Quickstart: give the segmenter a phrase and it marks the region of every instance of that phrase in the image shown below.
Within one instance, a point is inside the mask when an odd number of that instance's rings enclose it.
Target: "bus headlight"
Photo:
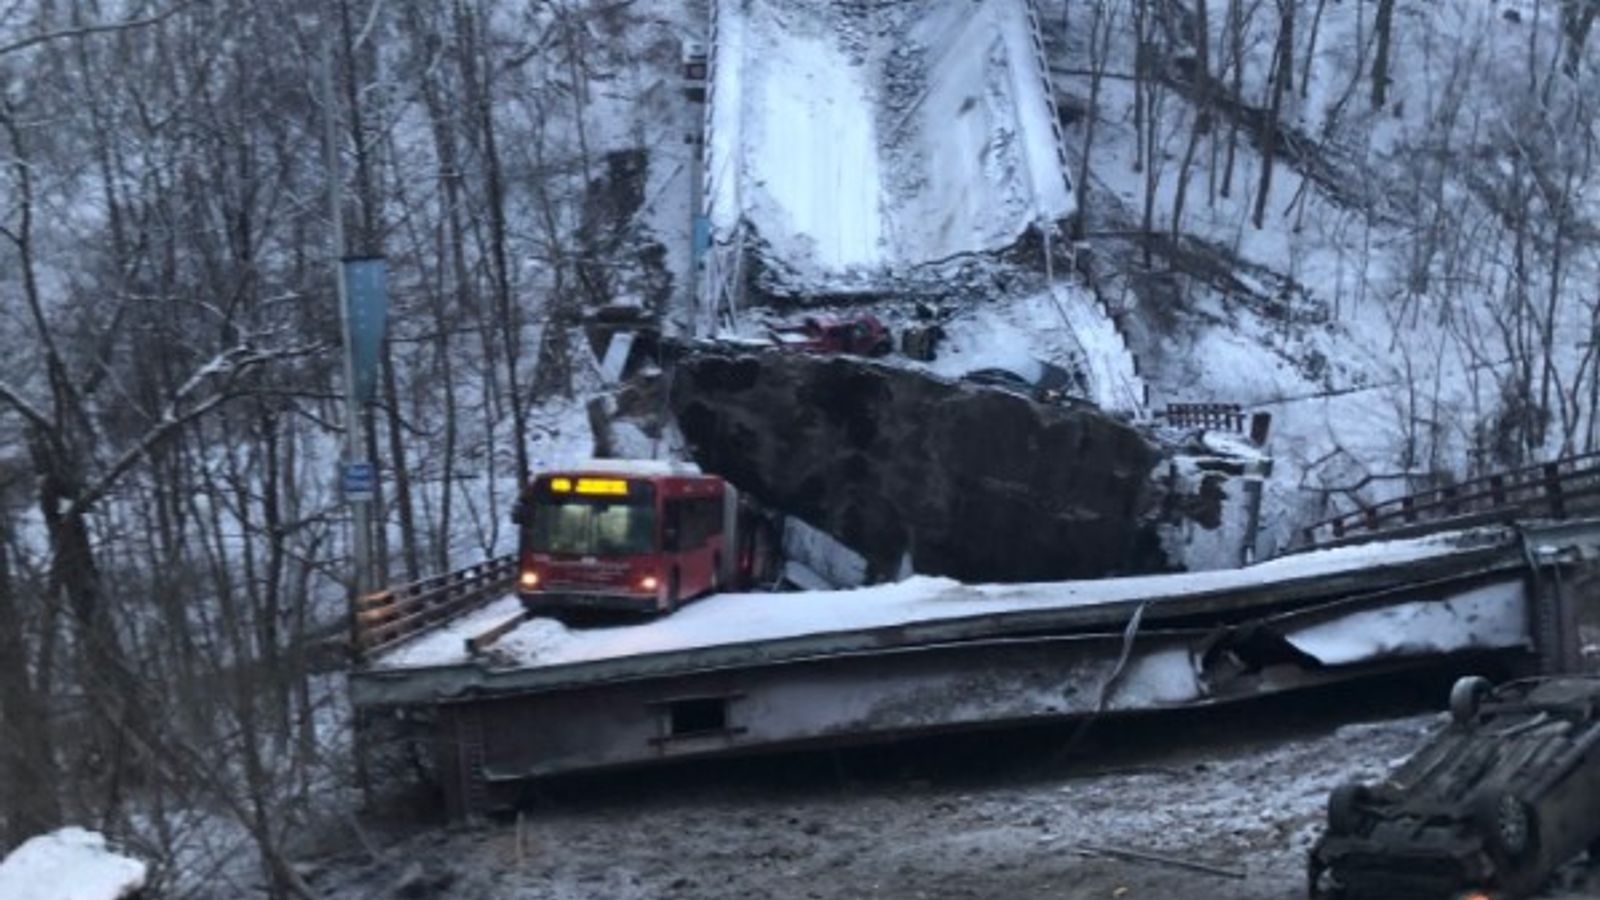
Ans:
[[[639,583],[640,589],[646,591],[654,591],[658,588],[659,584],[657,577],[653,575],[643,577]]]
[[[520,574],[519,581],[519,586],[525,590],[531,590],[537,588],[541,580],[537,571],[529,569],[524,571]]]

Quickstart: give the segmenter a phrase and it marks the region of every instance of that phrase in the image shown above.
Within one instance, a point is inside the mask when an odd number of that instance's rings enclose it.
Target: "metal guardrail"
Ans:
[[[1232,403],[1175,403],[1167,406],[1164,410],[1157,413],[1158,417],[1163,418],[1172,426],[1202,428],[1244,433],[1246,416],[1241,405]]]
[[[1302,530],[1304,547],[1325,546],[1362,533],[1390,532],[1428,523],[1463,525],[1498,519],[1509,513],[1537,513],[1556,519],[1566,518],[1584,501],[1600,497],[1600,453],[1589,453],[1489,475],[1458,484],[1397,498],[1314,523]]]
[[[1248,436],[1256,445],[1264,445],[1270,429],[1271,415],[1265,412],[1247,413],[1239,403],[1174,403],[1157,412],[1155,416],[1178,428],[1198,428],[1230,432]]]
[[[356,598],[352,618],[352,647],[357,661],[363,660],[452,620],[507,593],[514,583],[517,561],[515,554],[508,554],[444,574],[376,591]]]

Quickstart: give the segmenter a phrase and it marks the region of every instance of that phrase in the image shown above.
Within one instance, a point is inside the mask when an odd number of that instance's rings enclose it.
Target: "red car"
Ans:
[[[770,329],[771,338],[782,348],[822,353],[879,356],[889,353],[893,346],[892,334],[873,314],[862,314],[857,316],[841,318],[808,317],[799,325],[774,327]]]

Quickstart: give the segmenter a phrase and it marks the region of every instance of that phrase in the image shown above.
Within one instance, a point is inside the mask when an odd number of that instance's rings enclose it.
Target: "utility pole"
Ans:
[[[349,297],[344,265],[345,243],[342,203],[342,183],[337,138],[337,104],[333,77],[334,57],[331,33],[323,45],[322,88],[324,107],[324,131],[331,241],[330,254],[331,270],[336,283],[344,348],[343,373],[345,392],[345,437],[343,459],[340,471],[341,489],[352,513],[353,591],[358,597],[372,590],[371,541],[371,501],[375,484],[371,465],[365,458],[366,443],[355,370],[355,357]]]
[[[691,263],[686,308],[691,338],[698,330],[699,318],[698,299],[702,296],[706,270],[706,255],[709,243],[709,221],[704,208],[703,181],[705,177],[704,160],[705,108],[708,86],[708,58],[704,45],[694,42],[685,42],[682,51],[682,92],[687,104],[692,130],[683,136],[690,149],[689,163]],[[713,317],[708,333],[715,332]]]

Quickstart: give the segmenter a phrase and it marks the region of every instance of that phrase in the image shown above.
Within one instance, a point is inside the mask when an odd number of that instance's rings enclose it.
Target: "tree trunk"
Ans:
[[[1191,171],[1202,135],[1211,131],[1212,112],[1210,103],[1209,36],[1207,0],[1196,0],[1194,42],[1196,49],[1193,83],[1196,89],[1194,107],[1194,120],[1179,171],[1171,219],[1171,233],[1174,238],[1178,237],[1190,181]]]
[[[1375,23],[1375,31],[1376,47],[1372,70],[1372,86],[1371,101],[1373,109],[1382,109],[1386,102],[1388,85],[1390,81],[1389,70],[1392,22],[1393,18],[1395,0],[1378,0]]]
[[[0,514],[0,732],[12,736],[0,742],[0,839],[7,846],[15,846],[33,835],[53,830],[64,822],[57,790],[61,783],[55,757],[53,724],[48,713],[48,698],[38,695],[36,681],[30,673],[27,634],[11,571],[11,538],[9,518]]]
[[[1292,52],[1295,0],[1279,0],[1280,25],[1273,65],[1273,81],[1269,106],[1266,117],[1261,150],[1262,161],[1261,175],[1254,207],[1252,222],[1257,229],[1262,229],[1271,186],[1271,181],[1275,160],[1279,120],[1283,97],[1289,87],[1288,74]]]
[[[1229,53],[1233,76],[1231,88],[1232,97],[1239,100],[1244,99],[1242,74],[1244,50],[1244,27],[1241,0],[1229,0],[1228,22],[1229,42]],[[1235,115],[1230,121],[1223,176],[1220,191],[1222,197],[1227,198],[1231,196],[1239,129],[1239,119]]]
[[[1090,33],[1090,91],[1085,118],[1085,132],[1075,187],[1077,211],[1073,221],[1074,239],[1083,239],[1087,225],[1087,191],[1090,175],[1092,154],[1096,136],[1101,89],[1108,55],[1110,33],[1112,28],[1111,17],[1106,13],[1104,0],[1095,0],[1092,13]]]

